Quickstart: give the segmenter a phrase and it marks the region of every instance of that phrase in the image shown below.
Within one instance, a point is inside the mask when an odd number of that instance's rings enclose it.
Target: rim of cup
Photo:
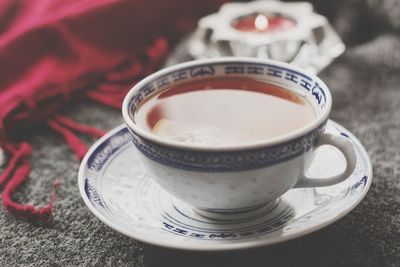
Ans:
[[[171,66],[160,70],[146,77],[132,87],[124,99],[122,107],[122,112],[124,120],[130,130],[143,139],[165,146],[171,147],[176,149],[200,151],[221,152],[226,151],[249,150],[272,146],[296,139],[312,131],[317,128],[327,120],[332,106],[332,99],[330,91],[323,81],[313,74],[296,66],[287,63],[266,59],[260,59],[248,57],[218,57],[220,58],[195,60]],[[297,129],[286,134],[271,138],[245,142],[241,142],[237,144],[208,145],[191,144],[172,140],[158,136],[142,128],[135,123],[129,111],[129,106],[136,91],[160,77],[181,69],[193,67],[206,64],[227,63],[234,63],[265,64],[274,65],[283,68],[289,69],[309,76],[319,84],[324,90],[326,98],[326,105],[320,114],[312,121]],[[292,91],[290,87],[283,87]]]

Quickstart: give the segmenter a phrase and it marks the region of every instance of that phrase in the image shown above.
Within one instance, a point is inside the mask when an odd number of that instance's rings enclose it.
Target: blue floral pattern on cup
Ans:
[[[276,164],[300,156],[314,147],[318,137],[324,130],[325,123],[317,129],[297,139],[278,145],[266,148],[243,151],[239,151],[235,153],[230,152],[226,153],[222,152],[197,152],[175,149],[151,142],[141,138],[132,132],[132,140],[135,145],[144,155],[157,162],[174,168],[186,170],[212,172],[235,171],[245,170],[263,167]]]
[[[269,64],[238,62],[223,63],[205,64],[193,67],[189,67],[168,73],[154,80],[141,88],[132,96],[132,100],[129,104],[129,110],[132,117],[137,108],[139,107],[143,100],[148,98],[155,94],[159,93],[173,84],[181,83],[190,80],[203,79],[208,77],[227,76],[242,76],[251,77],[271,83],[277,83],[286,87],[290,86],[295,87],[307,94],[311,94],[315,99],[319,109],[323,109],[327,102],[325,90],[320,82],[303,73],[276,65]]]
[[[220,152],[194,152],[171,148],[140,137],[132,131],[133,141],[137,148],[147,157],[161,164],[184,170],[213,172],[230,171],[238,171],[264,167],[283,162],[302,155],[314,146],[319,136],[324,130],[326,121],[317,128],[293,140],[266,148],[226,153]],[[325,90],[318,81],[303,73],[277,65],[238,61],[207,64],[202,64],[172,71],[154,79],[138,89],[133,95],[129,104],[129,114],[133,118],[135,112],[142,102],[172,85],[187,81],[217,76],[243,76],[266,81],[268,83],[275,83],[287,87],[295,86],[297,90],[311,97],[318,111],[323,110],[327,102]]]

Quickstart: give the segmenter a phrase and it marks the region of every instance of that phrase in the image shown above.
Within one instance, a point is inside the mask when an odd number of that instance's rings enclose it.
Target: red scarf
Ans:
[[[10,156],[7,167],[0,175],[0,184],[3,188],[2,197],[5,208],[18,216],[34,220],[47,221],[52,218],[52,207],[55,196],[54,192],[48,205],[41,208],[15,203],[10,196],[24,182],[30,171],[29,157],[32,149],[28,143],[15,137],[19,131],[26,131],[39,122],[45,122],[55,131],[61,134],[80,160],[88,149],[74,132],[84,133],[98,138],[104,133],[94,128],[80,124],[57,114],[60,108],[68,103],[71,99],[89,98],[119,109],[126,93],[134,83],[160,67],[170,48],[185,33],[194,28],[197,18],[214,11],[220,6],[223,0],[74,0],[42,0],[38,1],[24,0],[2,0],[0,4],[0,145]]]

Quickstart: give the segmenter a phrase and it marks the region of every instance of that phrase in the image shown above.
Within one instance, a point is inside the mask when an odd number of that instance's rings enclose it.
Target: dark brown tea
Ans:
[[[247,78],[228,77],[192,81],[174,86],[167,89],[151,98],[140,107],[135,115],[135,120],[138,125],[157,135],[173,140],[193,144],[222,145],[269,139],[292,132],[314,120],[316,116],[312,105],[299,95],[284,88]]]

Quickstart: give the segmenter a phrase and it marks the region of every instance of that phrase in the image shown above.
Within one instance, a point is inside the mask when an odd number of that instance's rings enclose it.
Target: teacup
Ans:
[[[132,134],[132,138],[146,169],[160,186],[175,197],[192,206],[194,211],[204,216],[214,219],[233,219],[247,217],[266,209],[291,188],[328,186],[344,181],[353,171],[356,164],[356,155],[350,140],[344,136],[325,133],[325,128],[331,108],[332,100],[329,89],[319,78],[298,68],[288,64],[270,60],[260,60],[252,58],[219,58],[188,62],[170,67],[157,72],[147,77],[133,87],[125,98],[122,110],[125,123]],[[314,120],[289,133],[270,139],[219,146],[184,143],[159,136],[148,131],[135,122],[134,116],[141,105],[158,93],[165,90],[176,84],[214,77],[222,78],[230,76],[255,79],[266,83],[277,85],[299,95],[311,103],[316,115]],[[308,177],[305,173],[313,161],[316,149],[323,145],[335,146],[344,156],[347,163],[342,173],[328,177]]]

